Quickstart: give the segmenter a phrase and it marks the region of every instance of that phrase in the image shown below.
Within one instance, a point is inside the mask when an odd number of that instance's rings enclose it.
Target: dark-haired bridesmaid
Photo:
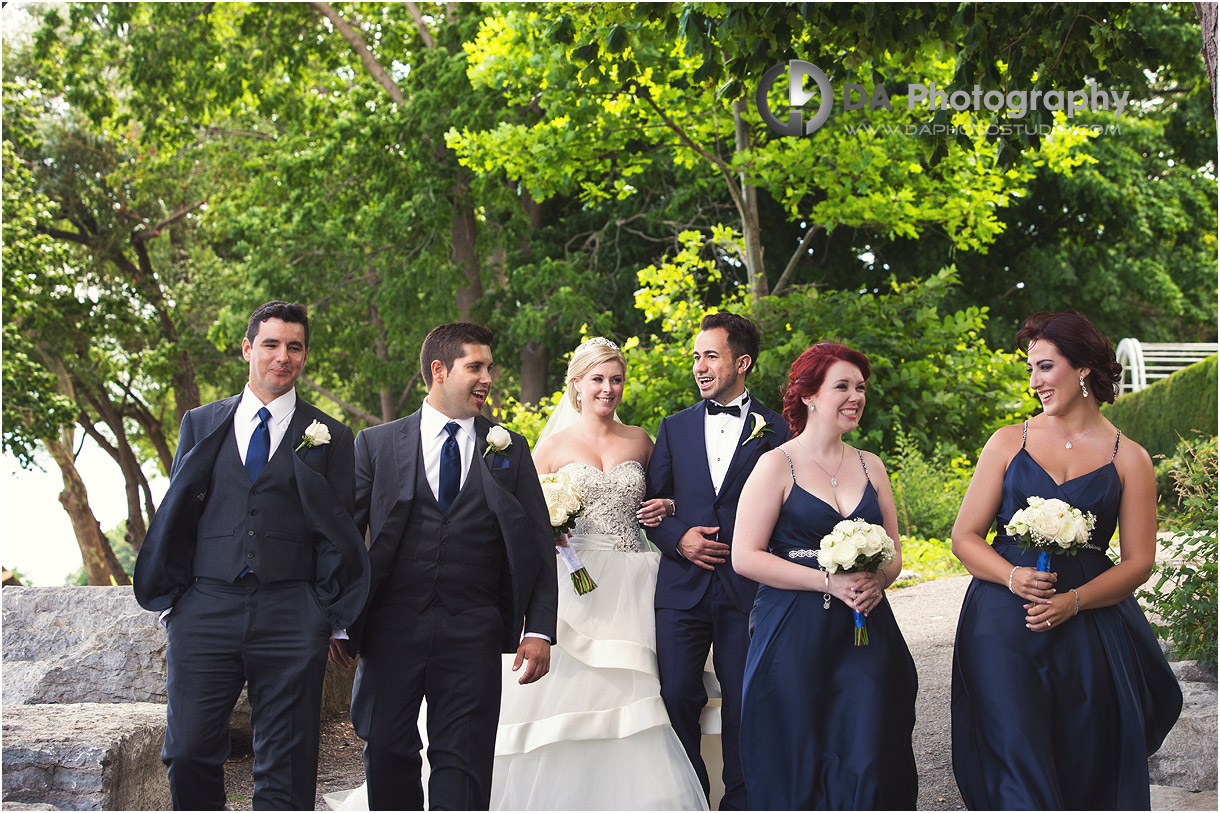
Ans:
[[[952,532],[953,551],[974,577],[963,601],[955,645],[952,682],[953,768],[965,803],[972,810],[1150,809],[1147,756],[1156,751],[1178,717],[1183,697],[1133,592],[1148,579],[1154,562],[1156,525],[1153,467],[1147,451],[1120,433],[1100,412],[1099,402],[1113,402],[1122,373],[1109,341],[1080,313],[1070,311],[1029,316],[1016,338],[1026,350],[1029,381],[1042,406],[1042,413],[1020,424],[1003,427],[986,443]],[[1004,527],[1030,496],[1057,498],[1097,518],[1088,543],[1074,556],[1054,555],[1047,570],[1036,569],[1037,552],[1020,548]],[[1105,552],[1118,526],[1120,561],[1114,565]],[[994,523],[997,533],[991,546],[984,540]]]

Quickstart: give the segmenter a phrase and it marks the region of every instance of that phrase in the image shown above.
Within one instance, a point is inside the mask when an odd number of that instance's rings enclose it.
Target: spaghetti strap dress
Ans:
[[[965,805],[974,810],[1150,809],[1148,757],[1155,752],[1177,719],[1183,702],[1180,688],[1137,601],[1132,595],[1114,606],[1085,610],[1056,628],[1036,633],[1025,627],[1024,601],[1003,585],[974,578],[964,598],[955,641],[951,694],[953,768]],[[1003,528],[1030,496],[1057,498],[1097,517],[1088,545],[1075,555],[1053,555],[1050,567],[1058,575],[1057,592],[1077,588],[1114,566],[1105,551],[1116,527],[1123,486],[1113,462],[1122,438],[1119,432],[1109,464],[1059,484],[1029,455],[1024,442],[1005,473],[993,549],[1014,566],[1036,566],[1037,551],[1021,549]]]
[[[751,810],[846,810],[915,809],[918,778],[912,746],[917,680],[914,662],[885,597],[867,616],[868,646],[853,646],[854,619],[850,608],[835,598],[825,610],[822,592],[779,589],[763,584],[759,588],[750,621],[751,639],[746,662],[741,725],[741,754]],[[799,565],[816,568],[819,542],[840,520],[854,518],[881,525],[883,515],[870,480],[857,507],[845,518],[832,506],[798,486],[793,474],[793,487],[783,505],[769,543],[769,552]]]

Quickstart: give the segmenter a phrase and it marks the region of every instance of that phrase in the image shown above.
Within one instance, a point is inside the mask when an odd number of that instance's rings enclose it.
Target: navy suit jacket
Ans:
[[[693,526],[720,527],[717,539],[731,547],[738,503],[742,487],[760,456],[789,439],[789,429],[782,416],[751,398],[748,416],[719,493],[714,490],[708,462],[705,435],[706,402],[702,401],[662,420],[647,472],[647,497],[674,498],[678,513],[662,520],[659,526],[647,530],[647,535],[663,554],[659,568],[655,599],[656,608],[686,610],[694,606],[705,594],[713,573],[686,560],[676,549],[682,535]],[[750,613],[758,583],[738,575],[729,561],[717,566],[715,571],[738,609]],[[755,425],[755,413],[763,418],[769,430],[748,441]]]
[[[293,416],[281,443],[295,450],[308,426],[315,420],[329,427],[331,442],[315,447],[304,447],[293,453],[293,472],[300,503],[283,509],[303,511],[315,558],[314,594],[333,628],[342,629],[355,621],[366,599],[370,577],[367,551],[353,521],[354,491],[353,439],[350,428],[298,397]],[[234,415],[240,401],[240,394],[190,410],[182,419],[169,489],[156,513],[138,555],[133,582],[136,599],[145,610],[162,611],[171,607],[192,583],[197,532],[216,460],[228,432],[232,433]]]
[[[482,416],[475,417],[475,453],[466,478],[479,477],[485,499],[505,543],[512,586],[511,596],[505,596],[501,609],[506,621],[502,652],[516,652],[523,631],[547,635],[555,641],[558,593],[553,537],[543,494],[527,441],[519,434],[510,431],[511,443],[505,450],[484,455],[491,422]],[[403,538],[417,489],[429,489],[428,483],[417,478],[419,457],[422,453],[419,411],[402,419],[363,430],[356,439],[355,516],[358,529],[367,531],[373,576],[367,606],[371,608],[394,566],[400,544],[411,544]],[[365,619],[364,615],[350,632],[349,651],[358,652]]]

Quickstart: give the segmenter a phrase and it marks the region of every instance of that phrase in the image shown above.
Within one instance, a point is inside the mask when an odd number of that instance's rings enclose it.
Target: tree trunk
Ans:
[[[69,515],[82,557],[86,577],[89,585],[127,585],[132,582],[120,565],[89,504],[86,487],[76,468],[72,448],[72,433],[69,428],[62,439],[43,439],[44,444],[60,468],[65,488],[59,495],[59,500]]]
[[[99,444],[115,461],[119,466],[124,478],[127,507],[127,540],[132,546],[134,552],[138,553],[146,533],[146,522],[141,502],[142,487],[147,484],[134,451],[127,439],[124,417],[118,410],[103,388],[102,390],[85,395],[103,421],[110,429],[115,438],[115,444],[108,443],[100,436],[94,436]],[[91,430],[91,425],[86,427],[86,432]]]
[[[376,304],[370,301],[369,306],[369,320],[375,332],[373,346],[374,356],[385,365],[389,363],[389,354],[384,323],[381,319]],[[395,406],[392,392],[388,384],[383,384],[379,389],[379,401],[383,422],[389,422],[395,419]],[[370,286],[375,288],[375,275],[370,273],[367,278]]]
[[[747,172],[743,169],[740,173],[740,182],[744,204],[742,214],[745,261],[751,298],[756,300],[767,295],[769,291],[766,271],[764,262],[759,219],[757,187],[748,181]],[[733,113],[735,129],[735,147],[738,154],[747,151],[751,148],[750,132],[744,118],[746,99],[743,97],[733,102]]]
[[[465,169],[458,169],[458,180],[450,192],[453,211],[452,228],[452,260],[464,275],[467,284],[457,287],[456,302],[460,320],[469,321],[474,305],[483,294],[476,240],[477,236],[476,217],[469,187],[469,174]],[[446,155],[447,160],[453,160],[451,155]]]
[[[546,378],[550,352],[548,347],[543,343],[531,340],[522,347],[519,353],[521,363],[520,382],[520,399],[522,403],[537,404],[547,394],[546,385]]]
[[[1195,2],[1194,7],[1201,23],[1202,35],[1202,46],[1201,50],[1207,69],[1213,95],[1213,115],[1220,121],[1220,109],[1217,98],[1217,38],[1218,4],[1214,2]]]

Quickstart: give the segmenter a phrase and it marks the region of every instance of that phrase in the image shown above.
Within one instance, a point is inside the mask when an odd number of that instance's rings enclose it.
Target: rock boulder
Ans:
[[[61,810],[169,810],[171,801],[165,770],[160,758],[165,726],[165,706],[148,703],[86,703],[3,707],[3,796],[6,807],[11,803],[52,805]]]

